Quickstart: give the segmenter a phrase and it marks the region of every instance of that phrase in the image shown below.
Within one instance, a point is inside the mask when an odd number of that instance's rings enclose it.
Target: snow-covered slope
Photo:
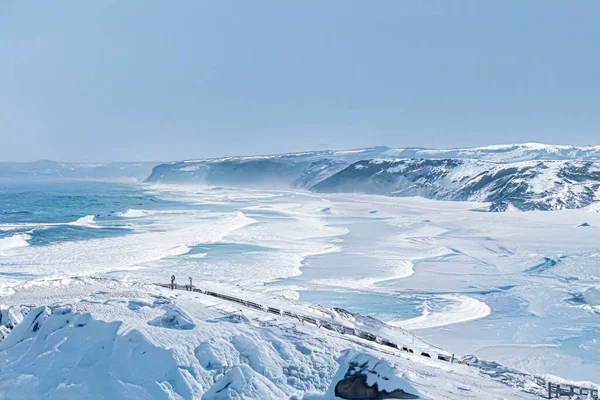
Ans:
[[[65,163],[46,160],[42,160],[28,163],[10,162],[6,162],[0,163],[0,179],[7,179],[15,181],[32,180],[55,180],[68,179],[91,180],[107,180],[114,181],[121,180],[142,181],[147,178],[151,171],[158,163],[154,162],[118,162],[103,164]]]
[[[339,334],[324,334],[322,330],[282,317],[276,317],[238,308],[193,292],[177,292],[146,286],[91,279],[64,280],[30,283],[11,296],[3,298],[2,316],[10,315],[11,331],[0,343],[0,399],[74,399],[78,398],[177,399],[333,399],[338,394],[362,390],[412,395],[403,398],[440,399],[479,399],[483,398],[536,399],[534,395],[522,392],[519,388],[538,394],[544,390],[534,379],[523,376],[516,381],[499,369],[495,377],[481,373],[478,368],[448,363],[409,354],[399,356],[382,352]]]
[[[413,148],[393,149],[382,147],[345,151],[324,151],[278,155],[194,160],[158,165],[146,181],[154,183],[191,183],[260,188],[300,188],[323,192],[356,192],[400,196],[422,196],[435,199],[484,201],[492,203],[491,210],[498,211],[514,208],[522,210],[552,210],[587,206],[598,199],[600,146],[557,146],[531,143],[458,149],[436,150]]]
[[[414,155],[407,155],[407,149],[402,149],[398,150],[390,149],[385,155],[390,157],[394,156],[398,158],[423,158],[430,159],[461,158],[485,160],[495,162],[512,162],[534,160],[600,160],[600,145],[590,146],[554,145],[537,143],[525,143],[521,144],[494,145],[490,146],[467,148],[439,149],[415,149]]]
[[[154,183],[195,183],[217,185],[225,185],[247,187],[307,187],[341,170],[352,163],[360,160],[380,156],[390,149],[384,147],[376,147],[365,149],[346,151],[320,151],[274,155],[191,160],[159,165],[154,168],[147,181]]]
[[[378,159],[357,162],[315,185],[311,189],[318,192],[354,192],[400,196],[418,196],[446,200],[490,202],[492,211],[502,211],[513,208],[524,210],[553,210],[585,207],[599,200],[600,192],[600,163],[585,161],[532,161],[513,163],[494,163],[478,160],[456,159],[426,160],[420,159]]]

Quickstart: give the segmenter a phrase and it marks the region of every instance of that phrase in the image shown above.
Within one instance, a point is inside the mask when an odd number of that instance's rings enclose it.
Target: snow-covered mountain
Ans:
[[[382,147],[345,151],[320,151],[278,155],[191,160],[160,165],[154,168],[147,182],[178,183],[193,183],[247,187],[278,188],[301,188],[319,192],[352,192],[398,196],[421,196],[435,199],[484,201],[491,203],[490,210],[501,211],[514,207],[523,210],[552,210],[583,207],[600,199],[600,146],[559,146],[530,143],[471,148],[440,150],[413,148],[394,149]]]
[[[394,196],[417,196],[445,200],[489,202],[491,211],[503,211],[514,207],[521,210],[552,210],[584,207],[600,199],[600,163],[588,161],[531,161],[512,163],[492,163],[487,161],[463,159],[445,159],[435,160],[413,159],[376,159],[357,162],[313,186],[311,190],[318,192],[354,192],[380,194]]]
[[[446,158],[460,158],[486,160],[493,162],[513,162],[533,160],[600,160],[600,145],[592,146],[554,145],[535,143],[524,143],[522,144],[492,145],[483,147],[463,148],[441,149],[401,149],[397,150],[391,149],[385,154],[386,157],[407,158],[443,159]],[[409,155],[409,150],[415,151],[413,155]]]
[[[147,181],[152,182],[175,183],[193,183],[250,187],[309,187],[343,169],[352,163],[360,160],[379,157],[390,150],[386,147],[376,147],[366,149],[343,151],[319,151],[274,155],[231,157],[191,160],[159,165],[155,167]]]
[[[41,160],[34,162],[4,162],[0,163],[0,179],[15,180],[57,180],[68,179],[91,180],[109,180],[113,181],[118,180],[141,181],[145,179],[151,172],[152,168],[158,164],[157,162],[117,162],[101,164],[77,163],[66,163],[47,160]]]

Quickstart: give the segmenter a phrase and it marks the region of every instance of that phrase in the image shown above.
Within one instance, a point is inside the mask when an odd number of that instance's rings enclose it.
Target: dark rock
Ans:
[[[377,384],[370,386],[367,383],[367,376],[362,374],[357,374],[343,379],[338,382],[335,388],[335,396],[341,398],[351,400],[382,399],[418,399],[418,396],[408,393],[401,389],[398,389],[391,392],[384,390],[380,391]]]

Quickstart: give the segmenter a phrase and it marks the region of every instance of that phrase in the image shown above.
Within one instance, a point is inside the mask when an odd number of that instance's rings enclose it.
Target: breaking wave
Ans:
[[[32,237],[26,233],[20,233],[12,236],[6,237],[0,239],[0,255],[2,255],[5,251],[18,248],[29,246],[28,240]]]
[[[125,218],[136,218],[143,217],[149,215],[149,212],[145,210],[135,209],[129,209],[128,211],[116,213],[117,216]]]
[[[101,227],[97,225],[95,221],[95,217],[92,215],[88,215],[83,217],[82,217],[73,222],[66,224],[68,225],[84,227],[95,228],[99,228]]]

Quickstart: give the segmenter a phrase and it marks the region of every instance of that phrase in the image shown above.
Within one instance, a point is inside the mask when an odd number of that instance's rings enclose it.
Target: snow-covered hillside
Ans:
[[[428,159],[457,158],[477,159],[495,162],[513,162],[533,160],[600,160],[600,145],[590,146],[555,145],[536,143],[525,143],[521,144],[494,145],[490,146],[466,148],[440,149],[416,149],[413,155],[407,155],[407,149],[400,149],[399,151],[391,149],[384,155],[389,157],[394,156],[398,158],[424,158]]]
[[[447,363],[410,354],[397,355],[380,352],[358,340],[350,340],[343,335],[330,333],[285,317],[277,317],[235,307],[198,293],[172,291],[155,287],[87,278],[33,282],[18,288],[16,293],[3,299],[1,316],[5,337],[0,343],[0,399],[33,399],[119,398],[136,399],[332,399],[341,394],[365,390],[375,393],[394,393],[402,398],[443,399],[536,399],[534,395],[523,392],[540,393],[544,390],[534,379],[500,370],[495,374],[485,374],[475,367]]]
[[[585,161],[532,161],[513,163],[493,163],[479,160],[457,159],[425,160],[421,159],[379,159],[358,162],[311,187],[314,192],[356,192],[400,196],[418,196],[443,200],[491,202],[490,211],[504,211],[508,209],[533,210],[553,210],[585,207],[600,199],[600,163]]]
[[[300,188],[323,192],[355,192],[401,196],[422,196],[436,199],[485,201],[492,203],[490,210],[499,211],[514,208],[525,210],[552,210],[587,206],[598,199],[600,150],[600,146],[556,146],[531,143],[458,149],[436,150],[413,148],[394,149],[383,147],[345,151],[324,151],[278,155],[194,160],[160,165],[154,168],[147,182],[156,183],[190,183],[259,188]]]
[[[223,158],[191,160],[159,165],[154,168],[147,181],[153,183],[193,183],[236,186],[245,187],[277,187],[281,188],[302,187],[308,187],[321,180],[341,170],[352,163],[364,159],[378,157],[390,150],[386,147],[374,147],[374,148],[346,151],[320,151],[274,155],[258,156],[227,157]]]

